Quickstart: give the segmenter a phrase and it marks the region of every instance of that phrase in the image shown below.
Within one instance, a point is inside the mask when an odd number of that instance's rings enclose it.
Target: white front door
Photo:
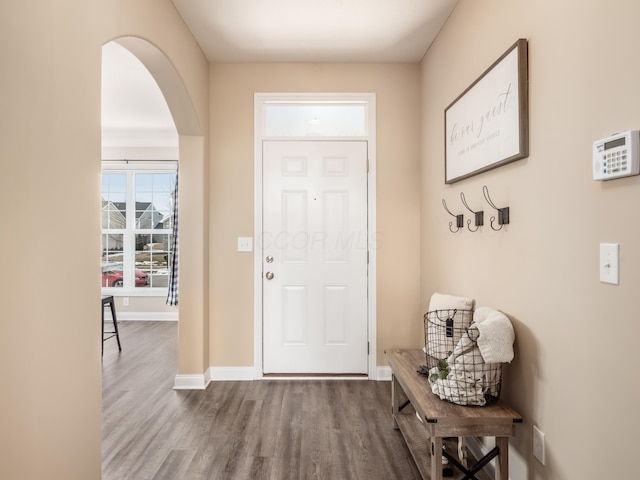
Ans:
[[[368,374],[367,254],[367,141],[263,141],[263,225],[261,243],[263,270],[263,374]]]

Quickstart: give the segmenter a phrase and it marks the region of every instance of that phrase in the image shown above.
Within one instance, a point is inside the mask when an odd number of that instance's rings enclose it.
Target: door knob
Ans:
[[[269,255],[265,259],[267,263],[272,263],[274,260],[273,256]]]
[[[267,272],[265,276],[266,276],[267,280],[271,280],[275,277],[274,276],[273,272]]]

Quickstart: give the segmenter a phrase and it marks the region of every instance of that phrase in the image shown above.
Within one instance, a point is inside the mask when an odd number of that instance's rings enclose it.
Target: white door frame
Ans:
[[[377,234],[376,215],[376,98],[374,93],[353,94],[328,93],[324,94],[312,93],[255,93],[254,98],[254,304],[254,380],[263,379],[263,342],[262,319],[263,308],[262,279],[263,262],[261,257],[262,211],[262,144],[264,140],[315,140],[322,141],[354,139],[363,140],[368,142],[368,236],[367,240],[369,256],[368,275],[368,340],[369,344],[368,379],[377,381],[376,314],[376,240]],[[366,104],[367,121],[366,135],[355,137],[298,137],[294,138],[278,137],[266,137],[264,127],[264,112],[266,104],[293,103],[309,104],[318,103]]]

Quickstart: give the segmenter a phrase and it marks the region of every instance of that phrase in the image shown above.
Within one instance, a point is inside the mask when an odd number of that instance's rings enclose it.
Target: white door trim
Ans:
[[[263,378],[263,350],[262,313],[263,309],[262,288],[262,268],[263,264],[261,256],[262,212],[262,141],[267,140],[286,140],[286,138],[267,137],[264,133],[264,108],[267,103],[282,102],[295,102],[314,103],[331,102],[367,104],[367,132],[365,136],[353,137],[303,137],[307,140],[337,140],[356,139],[368,141],[369,166],[368,175],[368,245],[369,257],[368,280],[368,340],[369,344],[368,377],[371,381],[378,379],[376,338],[376,242],[377,238],[376,215],[376,96],[372,93],[357,94],[345,93],[329,93],[325,94],[311,93],[306,94],[292,93],[255,93],[254,98],[254,270],[254,376],[256,380]],[[299,140],[302,138],[291,138],[291,140]]]

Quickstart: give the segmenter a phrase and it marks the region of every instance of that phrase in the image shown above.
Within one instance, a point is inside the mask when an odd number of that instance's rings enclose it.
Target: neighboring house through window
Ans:
[[[176,164],[172,162],[153,163],[147,162],[103,162],[102,179],[102,250],[101,254],[102,268],[101,286],[106,289],[123,289],[118,291],[136,292],[162,295],[166,293],[171,262],[171,253],[173,209],[176,174]]]

